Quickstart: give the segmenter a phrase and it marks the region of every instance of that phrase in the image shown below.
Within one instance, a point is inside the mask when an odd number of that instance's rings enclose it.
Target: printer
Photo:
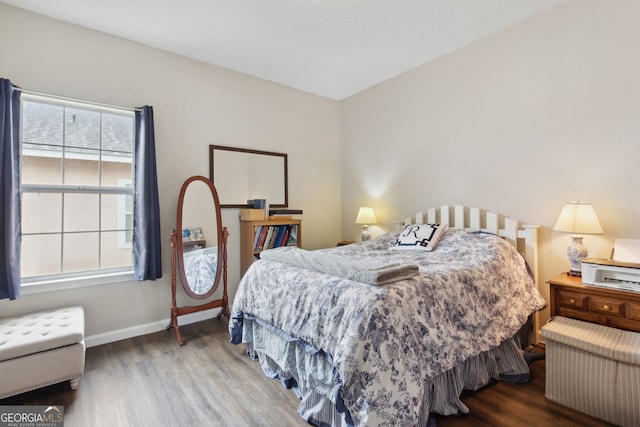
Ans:
[[[584,258],[581,264],[583,284],[598,286],[602,287],[640,292],[640,264],[617,261],[611,259],[593,258]]]
[[[640,292],[640,240],[628,239],[616,239],[614,248],[610,259],[598,258],[586,258],[582,260],[581,267],[583,284],[618,289]]]

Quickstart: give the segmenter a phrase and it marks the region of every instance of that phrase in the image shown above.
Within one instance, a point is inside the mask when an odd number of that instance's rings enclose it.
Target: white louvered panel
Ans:
[[[465,229],[465,225],[464,208],[463,206],[455,206],[454,209],[454,228],[458,229],[463,230]]]
[[[479,231],[483,228],[481,228],[480,217],[480,209],[472,207],[470,208],[469,209],[469,226],[468,231]]]
[[[431,208],[427,210],[427,223],[432,224],[438,223],[437,217],[436,214],[436,210],[435,208]]]
[[[442,206],[440,209],[440,221],[438,221],[442,224],[450,225],[450,221],[449,208],[448,206]]]
[[[505,228],[500,230],[498,235],[508,240],[511,244],[517,248],[517,222],[508,218],[504,219],[505,224]]]
[[[537,289],[542,289],[538,275],[538,233],[539,225],[524,225],[522,230],[519,230],[518,236],[523,240],[524,246],[524,256],[534,276],[535,285]],[[540,341],[540,333],[542,326],[540,317],[540,313],[539,311],[534,314],[533,321],[533,329],[536,343]]]
[[[535,225],[524,225],[522,230],[519,230],[518,235],[519,238],[523,239],[524,243],[524,254],[525,258],[529,264],[533,271],[537,271],[538,267],[537,246],[538,248],[538,230],[539,226]],[[538,279],[536,276],[536,281]]]
[[[494,213],[490,212],[486,212],[486,227],[481,231],[483,231],[494,234],[499,235],[498,220],[498,216]]]

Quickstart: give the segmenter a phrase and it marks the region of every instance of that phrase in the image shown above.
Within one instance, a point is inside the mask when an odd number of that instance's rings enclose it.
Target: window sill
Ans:
[[[79,288],[130,281],[135,281],[133,271],[121,271],[119,272],[96,274],[88,276],[59,278],[41,280],[33,279],[29,279],[22,282],[21,291],[21,295],[35,294],[39,293]]]

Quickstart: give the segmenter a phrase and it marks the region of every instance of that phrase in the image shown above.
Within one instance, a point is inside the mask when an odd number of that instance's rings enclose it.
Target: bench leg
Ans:
[[[79,386],[80,378],[81,377],[77,377],[70,380],[70,386],[72,390],[77,390]]]

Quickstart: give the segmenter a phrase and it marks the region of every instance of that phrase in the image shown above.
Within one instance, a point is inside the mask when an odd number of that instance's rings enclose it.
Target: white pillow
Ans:
[[[395,250],[422,250],[431,251],[435,249],[439,242],[444,232],[448,229],[448,225],[444,224],[414,224],[412,225],[407,225],[394,244],[390,249]]]

